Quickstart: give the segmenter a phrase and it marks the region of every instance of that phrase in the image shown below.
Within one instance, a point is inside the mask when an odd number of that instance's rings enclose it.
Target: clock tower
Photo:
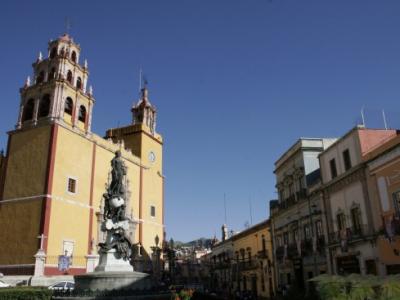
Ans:
[[[106,138],[111,139],[115,143],[120,143],[127,151],[131,151],[135,156],[139,157],[142,165],[140,178],[141,178],[142,193],[146,193],[147,197],[140,197],[139,216],[142,222],[139,226],[139,240],[141,244],[154,244],[154,240],[157,236],[162,240],[162,236],[160,236],[160,229],[162,228],[161,235],[163,235],[164,221],[164,177],[162,171],[162,154],[163,140],[160,134],[156,133],[156,121],[157,111],[155,106],[150,102],[148,88],[145,86],[141,91],[140,98],[133,106],[131,110],[132,114],[132,124],[125,127],[111,129],[107,131]],[[154,232],[154,235],[143,235],[143,231],[148,232]]]

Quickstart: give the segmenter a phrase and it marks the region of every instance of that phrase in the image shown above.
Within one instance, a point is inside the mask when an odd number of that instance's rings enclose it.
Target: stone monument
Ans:
[[[128,172],[121,157],[121,152],[117,151],[111,162],[112,169],[111,173],[112,177],[111,182],[108,187],[107,192],[103,195],[104,201],[103,222],[102,220],[101,229],[105,234],[105,241],[98,244],[99,248],[99,265],[95,268],[94,272],[75,276],[75,290],[85,290],[100,291],[121,289],[134,290],[140,290],[152,287],[152,280],[148,274],[139,272],[135,272],[131,264],[132,252],[132,242],[127,234],[129,227],[132,221],[135,227],[138,222],[130,219],[126,216],[126,187],[123,180]]]

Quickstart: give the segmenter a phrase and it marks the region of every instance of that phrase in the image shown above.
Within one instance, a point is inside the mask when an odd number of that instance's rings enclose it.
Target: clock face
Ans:
[[[155,153],[152,151],[150,151],[148,157],[149,161],[153,163],[156,159]]]

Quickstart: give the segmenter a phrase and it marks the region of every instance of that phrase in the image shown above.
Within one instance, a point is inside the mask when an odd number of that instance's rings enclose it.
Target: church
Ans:
[[[45,253],[44,275],[56,275],[63,274],[58,265],[60,255],[71,258],[68,273],[73,275],[87,272],[88,257],[96,257],[97,246],[104,238],[100,225],[103,219],[103,195],[110,180],[111,167],[110,162],[120,149],[127,172],[125,179],[127,199],[126,214],[139,225],[132,227],[130,235],[146,272],[151,264],[152,249],[158,242],[160,247],[164,239],[164,176],[162,166],[163,137],[156,132],[156,108],[150,103],[147,87],[142,88],[141,95],[132,108],[132,123],[126,126],[109,129],[103,137],[92,132],[91,128],[95,101],[92,87],[87,88],[89,73],[87,62],[80,63],[81,48],[67,33],[48,43],[48,57],[40,55],[33,65],[34,79],[29,78],[20,90],[20,106],[15,129],[8,132],[7,152],[0,155],[0,272],[4,274],[35,274],[35,254],[40,250]]]

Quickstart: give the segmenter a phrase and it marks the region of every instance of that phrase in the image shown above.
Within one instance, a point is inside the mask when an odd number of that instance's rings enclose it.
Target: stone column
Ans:
[[[35,100],[34,110],[33,117],[33,121],[35,125],[36,125],[36,124],[38,120],[38,115],[40,102],[40,98],[39,98]]]
[[[44,276],[45,264],[46,258],[47,256],[44,251],[45,250],[39,249],[37,253],[34,255],[35,259],[35,266],[34,273],[34,277],[37,277]]]

